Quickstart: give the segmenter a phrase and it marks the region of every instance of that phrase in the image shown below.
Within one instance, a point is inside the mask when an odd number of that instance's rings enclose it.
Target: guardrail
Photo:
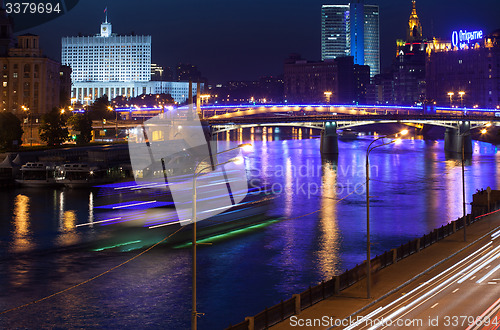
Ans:
[[[366,278],[366,260],[364,262],[345,272],[315,286],[311,287],[299,294],[294,294],[291,298],[264,310],[252,317],[246,317],[244,321],[235,325],[231,325],[225,330],[257,330],[266,329],[278,323],[283,321],[293,315],[298,315],[303,310],[327,298],[337,294],[341,291]],[[423,236],[377,256],[371,260],[371,273],[376,272],[426,248],[463,228],[464,224],[464,218],[458,218],[458,219],[440,227]],[[481,219],[485,215],[482,211],[466,215],[467,224],[469,225]],[[491,209],[491,211],[500,210],[500,202],[496,202]]]

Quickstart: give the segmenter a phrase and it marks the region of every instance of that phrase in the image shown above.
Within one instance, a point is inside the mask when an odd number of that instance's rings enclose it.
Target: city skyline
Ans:
[[[345,3],[340,1],[315,1],[288,3],[277,1],[272,4],[236,4],[226,1],[210,4],[194,1],[187,3],[159,4],[132,8],[132,0],[103,2],[92,0],[79,4],[71,11],[62,17],[33,29],[20,31],[40,34],[46,55],[60,61],[61,37],[81,34],[92,35],[99,32],[97,28],[104,19],[103,9],[107,6],[109,20],[118,34],[129,34],[132,30],[137,34],[151,34],[153,40],[152,61],[165,66],[174,66],[177,62],[194,63],[212,84],[229,80],[252,80],[267,75],[277,75],[283,73],[283,62],[290,53],[299,53],[305,58],[315,60],[321,57],[321,5]],[[425,37],[451,38],[451,31],[459,29],[481,29],[488,33],[498,28],[494,13],[500,11],[500,3],[490,2],[475,3],[465,0],[437,4],[428,0],[419,0],[417,6]],[[408,19],[411,12],[411,1],[385,1],[373,0],[365,3],[380,5],[381,72],[392,63],[396,47],[396,39],[404,38]],[[136,19],[129,19],[131,7]],[[471,6],[466,12],[462,9]]]

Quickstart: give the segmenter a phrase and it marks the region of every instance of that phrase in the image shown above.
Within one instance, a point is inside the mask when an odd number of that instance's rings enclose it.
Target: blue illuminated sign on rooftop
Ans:
[[[458,47],[456,48],[462,49],[469,45],[470,42],[474,40],[478,40],[483,38],[483,31],[481,30],[469,32],[466,30],[463,31],[462,30],[458,31],[453,31],[452,36],[452,43],[453,47]]]

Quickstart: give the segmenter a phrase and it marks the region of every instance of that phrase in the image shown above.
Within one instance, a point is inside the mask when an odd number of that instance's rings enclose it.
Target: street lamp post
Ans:
[[[326,103],[329,104],[330,104],[330,101],[332,93],[331,91],[325,91],[324,94],[326,98]]]
[[[462,109],[464,107],[463,102],[463,98],[465,94],[465,92],[463,91],[459,91],[458,93],[461,99],[461,105]]]
[[[204,170],[211,169],[217,166],[222,166],[231,163],[235,163],[242,160],[237,157],[224,162],[204,167],[199,170],[198,169],[200,165],[211,156],[208,156],[198,162],[195,168],[193,178],[193,194],[192,198],[193,202],[192,213],[193,228],[192,247],[193,254],[192,261],[192,302],[191,325],[192,330],[197,330],[197,319],[198,315],[197,306],[197,238],[197,186],[196,184],[198,176],[202,174]],[[236,147],[216,153],[215,155],[226,153],[241,148],[246,151],[248,151],[252,148],[252,144],[241,144]]]
[[[452,97],[454,96],[454,92],[448,92],[447,95],[449,96],[450,100],[450,109],[452,106]]]
[[[107,107],[109,111],[111,111],[115,110],[115,143],[118,139],[118,124],[117,113],[116,109],[115,109],[111,106],[109,106]]]
[[[386,136],[382,136],[376,139],[370,143],[367,149],[366,156],[366,211],[367,217],[366,221],[367,231],[367,299],[370,299],[371,295],[370,288],[371,290],[371,259],[370,236],[370,215],[369,210],[370,205],[369,186],[369,179],[370,181],[369,172],[369,156],[370,152],[376,148],[388,145],[393,143],[397,140],[392,140],[389,142],[378,145],[371,147],[375,142],[388,137],[399,134],[402,135],[406,135],[408,132],[408,130],[403,130],[401,132]]]
[[[462,179],[462,192],[463,210],[464,232],[464,242],[466,242],[466,227],[467,223],[466,218],[466,203],[465,182],[465,165],[464,167],[465,159],[465,149],[464,145],[465,145],[464,139],[465,141],[465,136],[469,134],[472,129],[473,128],[471,128],[466,131],[460,134],[461,138],[461,157]],[[492,123],[488,123],[483,126],[479,126],[474,128],[486,127],[490,127]],[[487,132],[486,129],[482,129],[480,133],[484,134]]]
[[[30,127],[30,145],[32,148],[33,140],[33,135],[32,118],[31,113],[29,108],[23,105],[21,108],[23,109],[23,111],[27,113],[27,117]]]

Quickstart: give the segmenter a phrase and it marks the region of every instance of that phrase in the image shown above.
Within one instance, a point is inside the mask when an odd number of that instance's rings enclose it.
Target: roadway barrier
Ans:
[[[278,323],[283,321],[293,315],[298,315],[303,310],[327,298],[337,294],[341,291],[366,278],[367,268],[365,260],[364,262],[345,272],[337,276],[333,276],[331,280],[323,281],[317,285],[309,288],[300,294],[295,294],[289,299],[271,307],[266,309],[252,317],[248,317],[242,322],[235,325],[231,325],[225,330],[257,330],[266,329]],[[423,236],[373,258],[371,261],[371,273],[374,273],[407,257],[418,252],[431,245],[462,229],[464,225],[464,219],[460,218],[440,227]],[[479,220],[485,215],[484,212],[475,212],[466,216],[467,226]],[[491,212],[495,211],[500,209],[500,201],[492,205]]]

